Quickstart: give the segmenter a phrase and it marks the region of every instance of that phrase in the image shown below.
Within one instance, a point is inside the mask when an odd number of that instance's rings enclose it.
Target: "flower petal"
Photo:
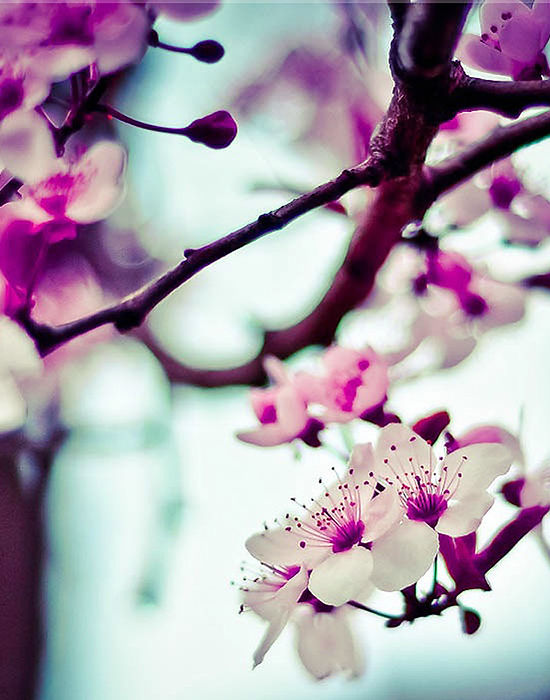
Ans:
[[[56,158],[52,136],[45,120],[34,111],[24,112],[18,111],[5,118],[0,127],[0,158],[5,168],[7,168],[13,176],[28,184],[33,184],[43,179],[52,172],[58,169],[60,161]]]
[[[243,598],[244,604],[259,616],[268,621],[274,621],[279,618],[286,612],[291,612],[304,591],[307,587],[308,581],[308,575],[305,567],[301,567],[299,571],[283,585],[278,588],[274,588],[260,582],[257,588],[252,587],[245,592]]]
[[[485,491],[496,477],[507,472],[510,466],[512,458],[511,452],[502,445],[495,443],[477,443],[455,451],[446,457],[442,465],[442,469],[446,467],[449,480],[451,484],[453,475],[457,474],[458,484],[451,497],[457,500],[463,500],[466,496],[477,491]]]
[[[124,176],[126,165],[126,152],[121,145],[110,141],[103,141],[95,144],[83,157],[76,168],[76,174],[82,173],[86,179],[86,185],[82,189],[74,188],[76,194],[70,197],[66,212],[67,217],[79,223],[91,223],[105,218],[120,204],[125,192]]]
[[[497,74],[509,75],[511,71],[511,61],[501,52],[489,46],[481,41],[480,37],[472,34],[464,34],[459,42],[455,54],[456,58],[471,67]]]
[[[438,537],[436,532],[425,523],[406,520],[383,537],[374,542],[372,547],[373,565],[372,581],[380,590],[391,591],[399,590],[418,581],[430,567],[438,551]]]
[[[500,43],[502,52],[514,60],[524,63],[529,63],[535,59],[541,47],[540,42],[540,26],[530,17],[515,17],[504,25],[499,34]]]
[[[363,547],[355,546],[348,550],[332,554],[313,569],[310,576],[309,589],[312,594],[327,605],[341,605],[352,599],[363,592],[372,572],[373,564],[373,559],[370,551]]]
[[[411,470],[411,464],[416,468],[422,466],[429,466],[432,459],[432,453],[431,448],[426,441],[405,425],[395,423],[384,427],[380,433],[376,449],[376,473],[383,477],[391,480],[402,479],[405,473]]]
[[[397,491],[390,487],[378,494],[367,504],[363,505],[365,528],[363,540],[371,542],[376,540],[386,533],[399,519],[402,515],[403,511]]]
[[[330,555],[331,551],[330,545],[322,546],[314,546],[303,540],[293,532],[281,528],[272,530],[266,530],[250,537],[244,544],[251,555],[261,562],[277,566],[294,566],[302,563],[311,567]],[[303,541],[305,546],[300,546]]]
[[[463,500],[450,502],[447,509],[440,518],[435,528],[437,532],[453,537],[460,537],[474,532],[479,526],[483,517],[490,508],[494,501],[494,497],[485,491],[475,494],[470,494]]]
[[[349,673],[351,677],[357,677],[364,672],[365,664],[363,655],[357,647],[348,623],[347,611],[339,609],[328,613],[316,613],[312,610],[299,617],[297,621],[297,651],[304,666],[316,679],[320,680],[340,671]]]

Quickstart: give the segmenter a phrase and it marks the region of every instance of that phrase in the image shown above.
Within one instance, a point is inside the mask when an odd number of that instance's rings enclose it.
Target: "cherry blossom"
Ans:
[[[429,568],[437,551],[437,537],[431,529],[423,530],[405,519],[401,523],[401,506],[396,491],[389,489],[375,493],[376,477],[373,471],[373,450],[371,445],[363,445],[356,449],[345,478],[339,478],[308,506],[303,505],[304,515],[301,519],[288,514],[279,528],[258,533],[247,540],[246,547],[255,558],[266,564],[303,565],[311,570],[308,588],[313,595],[327,605],[341,605],[361,594],[369,583],[383,590],[398,590],[417,581]]]
[[[550,461],[546,460],[536,468],[525,473],[519,495],[519,503],[521,507],[528,508],[536,506],[541,506],[545,507],[550,505]]]
[[[318,680],[339,672],[345,673],[352,677],[360,676],[364,669],[363,656],[353,637],[349,621],[349,610],[344,606],[336,607],[324,604],[307,589],[309,577],[304,566],[278,567],[264,565],[260,574],[251,579],[244,578],[242,611],[250,610],[269,623],[267,629],[253,656],[254,667],[259,665],[288,622],[292,620],[296,628],[296,643],[299,656],[305,668]]]
[[[260,423],[260,427],[249,431],[239,432],[237,436],[241,441],[261,446],[276,446],[299,439],[313,446],[319,446],[318,432],[324,427],[323,423],[309,415],[306,401],[293,378],[288,374],[282,362],[273,357],[268,357],[263,364],[273,385],[265,389],[254,389],[249,393],[252,407]]]
[[[303,394],[310,402],[318,404],[322,407],[321,419],[324,423],[337,422],[342,423],[364,415],[384,402],[389,384],[387,363],[375,351],[369,348],[359,351],[339,346],[333,346],[323,353],[322,362],[325,372],[324,376],[319,377],[306,373],[297,374],[297,382]]]
[[[82,153],[57,158],[52,138],[45,120],[34,112],[17,112],[6,118],[0,128],[0,154],[5,167],[26,185],[20,189],[22,200],[3,206],[4,217],[31,221],[37,225],[54,221],[87,224],[106,218],[119,204],[125,193],[124,178],[126,163],[126,152],[118,143],[111,141],[99,141]],[[52,235],[58,238],[75,236],[70,226],[56,228]]]
[[[550,35],[550,7],[545,0],[535,0],[531,9],[522,0],[513,0],[506,2],[487,0],[483,3],[480,12],[481,36],[470,34],[463,35],[456,52],[457,57],[468,65],[481,70],[509,76],[516,80],[540,79],[542,75],[549,76],[549,67],[543,51]]]
[[[393,424],[382,429],[376,448],[376,474],[398,495],[403,511],[410,524],[419,530],[430,530],[453,537],[463,536],[475,531],[495,499],[486,491],[496,477],[508,472],[511,462],[511,454],[504,446],[493,443],[478,443],[456,450],[444,458],[436,458],[429,444],[405,425]]]
[[[193,2],[163,2],[159,0],[150,0],[146,5],[158,13],[171,19],[181,21],[187,21],[200,18],[216,10],[220,4],[220,0],[201,0]]]
[[[3,4],[0,8],[0,48],[24,54],[40,49],[41,54],[51,51],[58,53],[60,47],[64,49],[68,74],[88,65],[95,64],[101,74],[108,74],[140,59],[146,50],[150,21],[144,9],[128,1],[116,0],[108,3],[96,2],[79,2],[31,3],[22,1]]]

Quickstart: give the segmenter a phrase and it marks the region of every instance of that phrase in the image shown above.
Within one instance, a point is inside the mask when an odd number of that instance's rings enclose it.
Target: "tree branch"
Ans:
[[[429,204],[433,203],[441,194],[461,183],[469,177],[495,162],[510,155],[519,149],[542,139],[550,135],[550,110],[542,114],[502,127],[498,127],[482,140],[474,143],[461,152],[446,159],[436,166],[429,167],[425,169],[426,182],[425,187],[425,196]]]
[[[365,163],[344,171],[336,178],[268,213],[260,215],[257,220],[213,242],[198,249],[186,251],[186,258],[155,281],[116,304],[73,322],[54,327],[34,321],[23,311],[17,319],[33,339],[40,354],[44,357],[62,344],[83,334],[106,324],[113,323],[118,330],[126,331],[140,325],[148,313],[163,299],[202,269],[231,253],[267,234],[282,228],[301,215],[337,199],[350,190],[361,185],[376,186],[383,175],[376,158],[369,158]]]
[[[488,80],[471,77],[463,73],[458,63],[455,68],[462,73],[461,77],[450,96],[450,106],[453,112],[478,110],[483,108],[513,119],[519,117],[522,112],[528,108],[550,106],[550,80],[543,80],[539,81],[531,80],[511,82]]]

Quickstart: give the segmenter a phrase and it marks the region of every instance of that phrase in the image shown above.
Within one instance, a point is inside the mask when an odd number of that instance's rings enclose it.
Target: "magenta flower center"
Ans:
[[[422,521],[433,527],[447,508],[447,501],[440,493],[431,493],[426,489],[420,488],[419,492],[409,498],[407,502],[407,517],[412,520],[417,521]]]
[[[355,545],[360,542],[365,529],[365,524],[361,521],[352,521],[354,520],[341,524],[334,534],[332,540],[333,544],[332,548],[335,553],[349,550]]]

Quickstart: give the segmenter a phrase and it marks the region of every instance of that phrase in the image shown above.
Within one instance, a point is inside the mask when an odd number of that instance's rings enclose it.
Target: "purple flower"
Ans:
[[[480,11],[481,35],[466,34],[461,38],[456,53],[458,58],[468,65],[484,71],[510,76],[515,80],[540,79],[542,75],[550,75],[547,61],[543,51],[550,35],[550,6],[546,0],[535,0],[531,9],[522,0],[513,0],[506,2],[496,2],[485,0]]]

